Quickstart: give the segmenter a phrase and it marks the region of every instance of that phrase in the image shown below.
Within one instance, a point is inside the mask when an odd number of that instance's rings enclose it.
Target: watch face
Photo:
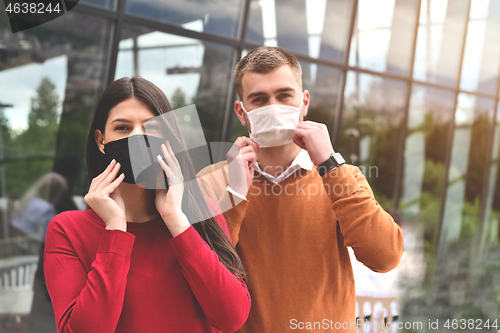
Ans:
[[[345,164],[345,160],[344,159],[340,153],[336,153],[332,155],[332,156],[337,164],[340,165]]]

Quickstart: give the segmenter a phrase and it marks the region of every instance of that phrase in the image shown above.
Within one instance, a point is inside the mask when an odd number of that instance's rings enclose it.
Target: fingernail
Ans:
[[[114,160],[116,159],[111,159],[113,160],[109,163],[112,164],[117,161]]]

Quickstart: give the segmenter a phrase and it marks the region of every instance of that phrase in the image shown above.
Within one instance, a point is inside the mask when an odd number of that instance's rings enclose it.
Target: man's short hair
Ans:
[[[242,79],[245,72],[249,71],[261,74],[266,74],[284,65],[289,65],[297,77],[299,83],[301,83],[301,77],[302,73],[301,66],[299,62],[294,55],[284,49],[279,47],[261,46],[251,51],[243,58],[238,63],[234,71],[234,81],[240,98],[243,99]]]

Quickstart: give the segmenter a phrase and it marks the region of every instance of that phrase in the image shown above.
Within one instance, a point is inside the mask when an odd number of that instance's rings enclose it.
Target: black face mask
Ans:
[[[139,134],[106,143],[104,146],[105,157],[108,165],[113,158],[122,165],[118,174],[124,173],[125,177],[123,181],[130,184],[136,184],[143,183],[141,187],[152,189],[157,189],[156,178],[157,172],[162,172],[164,176],[164,184],[159,188],[164,189],[169,187],[167,178],[157,160],[158,155],[162,156],[161,149],[161,144],[165,143],[165,140],[157,137]]]

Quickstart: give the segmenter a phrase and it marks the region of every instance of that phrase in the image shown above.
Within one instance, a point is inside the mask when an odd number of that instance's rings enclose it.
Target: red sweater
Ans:
[[[218,332],[222,331],[233,332],[240,328],[247,319],[250,308],[250,298],[246,285],[235,277],[219,260],[217,256],[192,226],[173,239],[161,217],[145,223],[127,223],[127,232],[116,230],[105,230],[105,224],[93,210],[82,211],[68,211],[55,216],[48,226],[44,267],[47,286],[54,308],[58,332],[82,332],[87,333],[110,332]],[[220,214],[217,219],[229,237],[225,220]]]

